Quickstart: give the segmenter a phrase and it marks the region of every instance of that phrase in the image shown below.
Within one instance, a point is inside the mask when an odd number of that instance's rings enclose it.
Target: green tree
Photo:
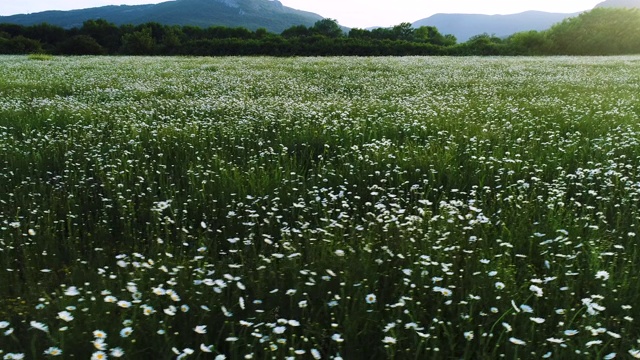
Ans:
[[[266,28],[259,28],[255,30],[254,34],[255,38],[259,39],[263,39],[270,35],[269,34]]]
[[[281,34],[284,38],[297,38],[309,36],[312,34],[312,30],[303,25],[297,25],[284,30]]]
[[[348,34],[349,39],[350,38],[357,39],[368,39],[372,38],[371,32],[369,30],[357,28],[351,28]]]
[[[415,38],[415,30],[412,26],[412,24],[407,22],[403,22],[403,23],[396,25],[391,29],[392,39],[395,40],[413,41]]]
[[[381,40],[388,39],[392,39],[393,37],[393,32],[388,28],[376,28],[371,31],[371,35],[373,39]]]
[[[39,41],[27,38],[21,35],[19,35],[9,39],[0,39],[0,53],[5,54],[22,54],[39,53],[43,52],[42,46]]]
[[[439,32],[437,28],[432,26],[422,26],[415,30],[415,36],[417,41],[424,42],[436,45],[447,46],[455,45],[457,41],[454,35],[443,35]]]
[[[188,26],[183,26],[181,29],[182,31],[185,35],[187,41],[196,40],[201,40],[206,38],[205,30],[201,28],[196,26],[186,25]]]
[[[512,35],[506,41],[509,52],[512,55],[541,55],[547,53],[549,50],[549,43],[543,32],[533,31],[520,32]]]
[[[49,49],[53,49],[57,43],[67,40],[67,32],[63,28],[45,23],[25,27],[24,30],[24,36],[30,39],[37,40],[41,42],[45,48]]]
[[[640,10],[636,9],[616,8],[595,8],[576,17],[567,19],[555,25],[545,33],[550,43],[553,53],[572,55],[601,55],[634,54],[640,53]]]
[[[484,56],[491,55],[499,55],[503,54],[504,50],[503,41],[498,37],[494,35],[490,35],[485,33],[471,37],[464,45],[462,48],[463,50],[463,55],[480,55]]]
[[[154,37],[153,39],[151,28],[146,27],[138,31],[137,31],[123,35],[122,42],[122,52],[126,54],[133,55],[150,55],[154,53],[156,44]]]
[[[79,30],[80,34],[89,36],[94,39],[99,44],[109,53],[116,53],[121,46],[121,30],[117,26],[102,19],[95,20],[89,20],[85,21]]]
[[[14,24],[0,23],[0,31],[7,33],[11,37],[22,35],[24,36],[25,32],[25,27],[21,25]]]
[[[166,54],[175,54],[179,53],[182,44],[186,37],[182,30],[179,26],[174,26],[170,27],[164,27],[163,32],[162,38],[160,44],[160,49],[161,53]]]
[[[327,18],[317,21],[311,29],[311,33],[320,35],[331,38],[335,38],[342,37],[344,34],[342,30],[336,20]]]
[[[457,44],[457,39],[454,35],[450,34],[445,34],[447,35],[444,35],[445,40],[443,44],[445,46],[452,46]]]
[[[58,48],[58,52],[69,55],[103,55],[107,54],[106,49],[99,44],[93,37],[86,35],[76,35],[59,44]]]

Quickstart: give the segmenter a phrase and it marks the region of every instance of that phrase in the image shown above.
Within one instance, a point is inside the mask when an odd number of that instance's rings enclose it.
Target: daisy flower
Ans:
[[[118,358],[124,356],[124,352],[120,347],[116,347],[110,350],[110,356]]]
[[[375,294],[371,293],[371,294],[366,295],[365,300],[367,304],[374,304],[376,302],[377,298]]]
[[[45,332],[49,332],[49,330],[48,326],[43,323],[35,321],[31,321],[30,324],[32,328]]]
[[[199,334],[203,334],[207,333],[207,325],[199,325],[194,328],[194,331]]]
[[[108,358],[106,353],[102,351],[96,351],[98,352],[94,352],[91,357],[91,360],[105,360]]]
[[[388,344],[396,344],[397,341],[396,338],[390,336],[386,336],[382,341],[383,343]]]
[[[80,293],[75,286],[71,286],[67,288],[64,293],[67,296],[76,296],[80,294]]]
[[[601,279],[605,281],[609,279],[610,275],[607,271],[601,270],[602,271],[598,271],[595,276],[596,279]]]
[[[62,354],[62,350],[56,347],[50,347],[44,351],[45,356],[46,355],[55,356],[59,356]]]
[[[66,311],[62,311],[58,313],[58,318],[66,322],[69,322],[73,320],[74,318],[72,314],[70,312]]]
[[[124,327],[120,332],[120,336],[124,338],[128,337],[132,334],[133,330],[131,327]]]

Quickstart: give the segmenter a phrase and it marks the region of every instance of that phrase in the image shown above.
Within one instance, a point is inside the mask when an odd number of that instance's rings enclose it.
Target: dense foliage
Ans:
[[[640,53],[640,10],[636,10],[597,8],[574,18],[566,20],[554,26],[548,33],[548,46],[547,51],[554,53],[560,52],[572,55],[598,55],[619,54]]]
[[[61,354],[63,358],[196,359],[417,359],[587,359],[640,358],[640,315],[638,270],[640,256],[640,57],[449,58],[445,57],[363,58],[314,58],[40,57],[0,56],[0,248],[0,355],[5,359],[39,359]]]
[[[129,25],[117,26],[102,20],[86,21],[81,28],[66,29],[46,24],[27,26],[0,24],[0,54],[19,54],[41,52],[52,54],[81,55],[115,54],[140,55],[264,55],[278,56],[327,55],[550,55],[615,55],[640,53],[640,9],[597,8],[573,18],[569,18],[546,31],[533,31],[517,33],[505,39],[486,34],[480,34],[458,45],[454,36],[441,34],[435,27],[426,26],[414,28],[408,23],[402,23],[391,28],[363,29],[351,29],[346,35],[338,24],[330,19],[320,20],[310,27],[299,25],[286,29],[280,34],[274,34],[262,29],[251,31],[244,28],[176,26],[170,26],[152,23],[135,26]]]

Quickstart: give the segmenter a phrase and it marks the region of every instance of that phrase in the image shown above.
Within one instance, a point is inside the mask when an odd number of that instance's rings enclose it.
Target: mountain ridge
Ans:
[[[287,7],[276,0],[174,0],[156,4],[142,5],[114,5],[66,11],[49,11],[0,17],[0,23],[11,23],[28,26],[45,22],[49,24],[67,28],[80,27],[84,21],[100,18],[118,25],[131,24],[136,25],[151,22],[156,22],[168,25],[188,25],[206,27],[212,26],[243,27],[253,30],[264,27],[269,31],[279,33],[292,26],[299,25],[311,26],[323,17],[317,14]]]
[[[628,8],[640,8],[640,0],[606,0],[594,6],[597,8],[602,7],[616,7],[621,8],[619,7]]]
[[[81,27],[85,21],[93,19],[103,19],[117,25],[131,24],[136,25],[151,22],[156,22],[166,25],[186,25],[204,27],[214,26],[243,27],[252,30],[265,27],[269,32],[279,33],[288,28],[298,25],[311,26],[323,17],[314,13],[287,7],[277,0],[171,0],[156,4],[138,5],[110,5],[98,7],[64,11],[48,11],[7,16],[0,16],[0,23],[11,23],[25,26],[46,23],[66,28]],[[434,26],[443,34],[453,34],[459,42],[464,42],[473,36],[485,33],[505,37],[518,32],[534,30],[539,31],[545,30],[569,17],[574,17],[582,13],[557,13],[538,11],[527,11],[516,14],[499,15],[440,13],[412,22],[413,27]],[[640,0],[605,0],[595,7],[633,7],[640,8]]]
[[[459,42],[463,42],[476,35],[484,33],[493,34],[499,37],[505,37],[518,32],[534,30],[539,31],[546,30],[555,24],[568,18],[577,16],[583,12],[567,13],[556,13],[531,10],[514,14],[502,15],[439,13],[412,23],[413,27],[428,26],[435,26],[441,33],[454,35]],[[640,8],[640,0],[606,0],[594,6],[597,8],[606,7],[619,8]]]
[[[569,17],[577,16],[580,13],[552,13],[532,10],[514,14],[502,15],[468,14],[453,14],[439,13],[423,19],[418,20],[412,23],[413,27],[428,26],[435,26],[442,34],[451,34],[457,37],[459,42],[463,42],[476,35],[484,33],[493,34],[499,37],[505,37],[518,32],[533,30],[541,31],[549,28],[554,24],[559,22]]]

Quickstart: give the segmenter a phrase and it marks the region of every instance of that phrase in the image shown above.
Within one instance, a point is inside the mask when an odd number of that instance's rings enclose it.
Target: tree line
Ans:
[[[573,18],[566,19],[545,31],[530,31],[517,33],[505,38],[482,33],[460,44],[453,35],[441,34],[437,28],[429,26],[414,28],[407,22],[392,27],[368,30],[355,28],[345,33],[335,20],[329,19],[320,20],[310,27],[299,25],[286,29],[280,34],[269,33],[266,29],[249,30],[244,28],[179,26],[164,25],[157,23],[117,26],[102,19],[85,21],[81,27],[68,29],[44,23],[30,26],[10,24],[0,24],[0,54],[18,54],[39,53],[59,55],[186,55],[209,56],[241,55],[300,56],[332,56],[471,55],[601,55],[640,54],[640,9],[597,8]]]

